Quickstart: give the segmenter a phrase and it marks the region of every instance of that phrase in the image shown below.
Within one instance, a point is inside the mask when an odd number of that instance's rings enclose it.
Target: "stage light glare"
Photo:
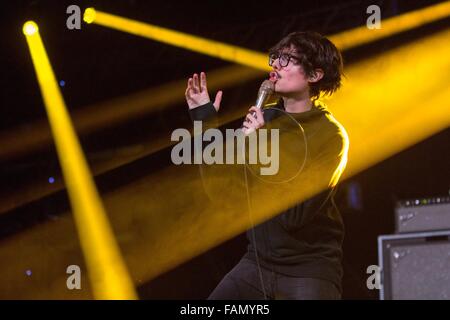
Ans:
[[[87,8],[84,13],[83,18],[84,21],[89,24],[93,22],[95,22],[94,21],[96,17],[96,12],[94,8],[90,7],[91,8]]]
[[[37,24],[33,21],[28,21],[24,24],[23,28],[23,32],[26,36],[30,36],[37,33],[38,32],[38,28]]]

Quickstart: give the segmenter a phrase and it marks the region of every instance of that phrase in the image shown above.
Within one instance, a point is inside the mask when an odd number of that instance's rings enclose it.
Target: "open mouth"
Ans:
[[[269,73],[269,80],[273,82],[275,82],[281,78],[277,72],[273,71]]]

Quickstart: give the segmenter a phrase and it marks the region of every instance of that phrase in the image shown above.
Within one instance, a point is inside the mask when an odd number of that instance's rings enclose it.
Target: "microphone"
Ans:
[[[262,108],[273,92],[274,90],[274,84],[272,81],[268,80],[264,80],[261,85],[258,94],[255,106],[260,109]]]
[[[268,80],[264,80],[262,83],[258,92],[258,95],[256,101],[255,107],[261,109],[265,104],[271,95],[274,91],[274,84],[272,81]],[[256,116],[256,112],[254,111],[253,110],[252,115],[252,116]],[[241,126],[241,129],[243,129],[243,126]]]

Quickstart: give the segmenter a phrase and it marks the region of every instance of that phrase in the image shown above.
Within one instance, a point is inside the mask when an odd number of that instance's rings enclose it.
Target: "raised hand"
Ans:
[[[204,72],[200,72],[200,77],[195,73],[192,78],[188,79],[187,87],[185,93],[186,99],[189,109],[193,109],[210,102],[209,94],[207,88],[206,74]],[[222,91],[218,91],[216,95],[213,104],[217,112],[219,110],[222,97]]]

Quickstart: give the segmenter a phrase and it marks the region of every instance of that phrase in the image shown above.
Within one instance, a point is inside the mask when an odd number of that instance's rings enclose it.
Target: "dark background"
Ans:
[[[46,117],[33,67],[22,31],[23,22],[30,19],[37,22],[58,80],[65,80],[65,85],[61,89],[70,111],[98,102],[121,96],[178,79],[186,79],[194,72],[213,70],[230,64],[224,61],[98,26],[82,24],[82,30],[67,30],[65,9],[71,4],[76,4],[83,8],[91,6],[104,11],[197,35],[265,52],[283,36],[292,31],[301,30],[314,30],[328,35],[364,24],[367,17],[365,11],[368,5],[375,4],[379,5],[385,18],[433,4],[440,1],[194,1],[122,1],[9,1],[1,4],[2,17],[0,131],[5,132]],[[346,223],[346,237],[344,245],[344,299],[377,299],[378,292],[366,289],[366,267],[377,263],[377,235],[394,233],[394,210],[397,200],[448,195],[450,184],[449,165],[450,161],[449,144],[450,133],[447,129],[343,182],[336,199]],[[246,240],[242,234],[220,246],[139,287],[140,297],[144,299],[203,299],[245,252]],[[187,121],[186,106],[179,104],[150,115],[80,137],[88,159],[99,151],[112,150],[153,137],[152,133],[176,120]],[[18,157],[0,159],[1,192],[29,183],[39,175],[59,172],[59,166],[53,145]],[[69,206],[63,190],[0,215],[0,236],[4,238],[45,221],[49,217],[38,214],[40,208],[47,205],[59,213]],[[450,26],[447,19],[357,48],[343,52],[345,63],[349,64]],[[255,81],[229,90],[224,94],[223,107],[254,98],[259,82]],[[95,178],[101,190],[107,190],[132,177],[127,171],[119,169]],[[162,160],[169,151],[165,149],[145,161],[145,170],[142,163],[134,163],[132,171],[141,174],[149,173],[148,163],[154,171],[168,165]]]

